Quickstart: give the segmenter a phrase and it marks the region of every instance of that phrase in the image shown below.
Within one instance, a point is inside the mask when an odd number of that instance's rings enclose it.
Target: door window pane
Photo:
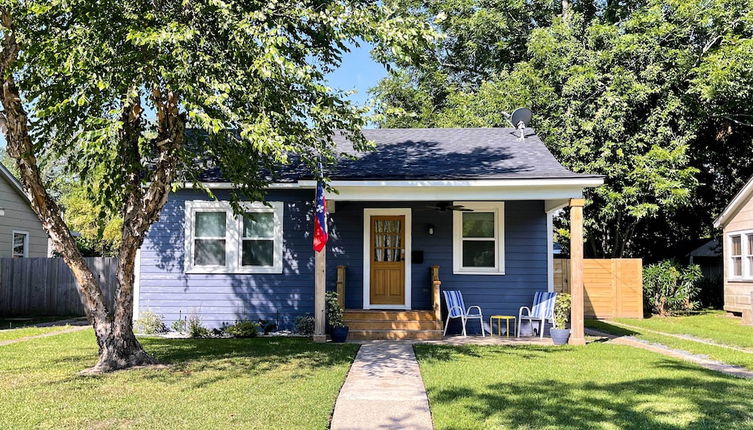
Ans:
[[[462,214],[463,216],[463,237],[491,238],[494,237],[494,212],[466,212]]]
[[[463,240],[462,259],[462,263],[463,267],[495,267],[495,241],[473,241]]]
[[[242,266],[272,266],[274,263],[274,240],[252,240],[244,240],[242,246]]]
[[[195,237],[225,237],[226,227],[226,213],[224,212],[195,212]]]
[[[194,264],[197,266],[223,266],[226,264],[225,241],[224,239],[195,239],[194,260]]]
[[[243,216],[243,237],[274,237],[274,214],[270,212],[260,212],[258,213],[254,213],[249,216]]]

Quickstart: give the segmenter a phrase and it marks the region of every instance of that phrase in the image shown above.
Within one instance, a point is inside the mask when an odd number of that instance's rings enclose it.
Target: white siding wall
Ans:
[[[0,175],[0,208],[4,208],[4,215],[0,217],[0,257],[11,257],[12,233],[15,230],[28,232],[30,236],[29,239],[29,257],[47,257],[48,241],[47,235],[37,217],[31,209],[28,203],[2,175]]]

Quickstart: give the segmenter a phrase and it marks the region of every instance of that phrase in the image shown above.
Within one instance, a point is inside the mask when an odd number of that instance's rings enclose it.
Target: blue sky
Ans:
[[[359,47],[352,47],[352,51],[344,55],[341,67],[335,71],[328,75],[329,85],[333,88],[344,90],[354,90],[357,92],[349,97],[357,105],[364,105],[369,97],[367,93],[368,89],[375,87],[379,80],[387,75],[386,69],[380,64],[376,62],[369,55],[370,45],[363,44]]]

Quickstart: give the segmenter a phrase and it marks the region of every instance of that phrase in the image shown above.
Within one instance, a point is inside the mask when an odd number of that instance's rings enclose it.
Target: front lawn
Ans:
[[[221,339],[172,339],[146,338],[141,340],[147,349],[170,368],[164,369],[141,369],[91,377],[79,376],[77,372],[95,364],[96,342],[90,329],[0,347],[0,422],[3,428],[126,428],[176,429],[185,428],[326,429],[338,393],[357,349],[357,345],[314,344],[309,340],[297,338]]]
[[[753,326],[741,325],[741,319],[727,317],[724,311],[705,311],[701,313],[689,316],[667,317],[653,317],[645,319],[633,319],[619,318],[614,321],[639,327],[668,333],[689,335],[699,338],[712,340],[719,343],[746,348],[753,348]]]
[[[463,346],[416,345],[415,348],[428,394],[436,429],[487,429],[491,428],[560,429],[675,429],[679,428],[708,429],[721,428],[753,429],[753,381],[730,377],[654,353],[632,347],[605,343],[593,343],[583,347],[491,346]]]
[[[61,331],[71,327],[67,325],[61,326],[39,327],[29,327],[0,330],[0,342],[10,340],[20,339],[25,337],[38,335],[57,331]]]

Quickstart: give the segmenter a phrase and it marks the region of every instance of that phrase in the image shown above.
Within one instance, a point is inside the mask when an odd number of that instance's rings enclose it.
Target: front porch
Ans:
[[[399,339],[424,341],[442,339],[445,310],[441,298],[443,289],[462,291],[467,306],[478,305],[483,309],[485,326],[492,315],[517,315],[521,305],[530,307],[535,291],[553,291],[552,220],[554,212],[566,206],[571,206],[572,245],[571,280],[573,296],[572,342],[583,344],[583,288],[578,288],[582,264],[582,198],[564,199],[561,194],[576,194],[562,188],[540,198],[489,200],[425,200],[426,196],[435,197],[428,191],[422,199],[407,201],[394,194],[392,200],[373,201],[374,194],[365,194],[362,199],[353,199],[353,192],[331,196],[329,220],[330,240],[325,251],[316,254],[315,265],[316,292],[315,297],[316,340],[323,341],[325,324],[324,295],[325,290],[337,290],[350,332],[349,340]],[[464,214],[478,222],[494,225],[479,234],[463,234],[474,223],[464,222]],[[473,207],[470,211],[452,210],[431,210],[442,205]],[[470,322],[469,333],[479,333],[478,323]],[[449,334],[457,331],[456,323],[451,323]],[[462,253],[467,249],[475,250],[476,254]]]

